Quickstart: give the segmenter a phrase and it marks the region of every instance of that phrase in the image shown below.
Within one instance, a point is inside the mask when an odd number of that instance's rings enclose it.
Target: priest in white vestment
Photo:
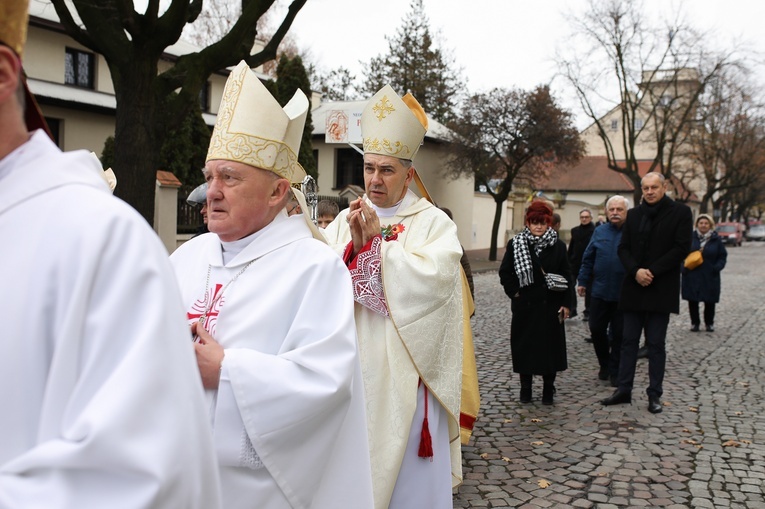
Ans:
[[[371,473],[364,407],[364,398],[353,313],[353,299],[348,271],[305,214],[288,215],[285,207],[291,195],[290,183],[300,182],[305,173],[296,160],[309,104],[301,91],[282,109],[244,61],[229,75],[205,165],[209,233],[196,237],[179,248],[171,257],[181,288],[192,330],[199,338],[196,346],[199,369],[208,394],[225,509],[311,508],[316,509],[364,509],[373,507]]]
[[[207,509],[220,507],[220,491],[212,439],[201,383],[175,277],[161,242],[135,210],[110,194],[100,166],[86,150],[63,154],[41,129],[29,134],[17,92],[23,90],[20,59],[27,22],[27,1],[5,0],[0,4],[0,233],[4,240],[0,273],[4,286],[0,299],[4,316],[0,352],[0,509]],[[30,100],[27,109],[34,114],[37,106]]]
[[[460,265],[462,250],[454,223],[440,210],[408,189],[416,173],[412,161],[427,131],[427,117],[418,102],[409,93],[401,99],[390,86],[385,86],[369,102],[362,115],[361,124],[363,140],[366,196],[353,202],[323,231],[329,243],[341,254],[352,275],[357,326],[365,388],[376,508],[418,508],[443,509],[452,507],[452,488],[462,481],[459,421],[462,372],[463,316]]]

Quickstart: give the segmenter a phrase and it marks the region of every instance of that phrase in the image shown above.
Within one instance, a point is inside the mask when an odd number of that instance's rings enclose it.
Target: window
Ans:
[[[94,54],[70,48],[66,48],[65,59],[65,83],[67,84],[90,89],[94,89]]]
[[[618,120],[612,120],[611,123],[610,128],[612,131],[616,131],[618,128]]]
[[[61,140],[60,136],[61,124],[61,120],[49,117],[44,117],[56,145],[60,148],[62,148]]]
[[[210,82],[206,81],[203,85],[199,93],[199,102],[201,111],[206,113],[210,111]]]
[[[336,149],[336,172],[335,189],[341,189],[349,185],[357,185],[364,188],[363,156],[353,149]]]
[[[635,123],[634,123],[636,131],[637,130],[643,129],[644,123],[643,119],[635,119]]]

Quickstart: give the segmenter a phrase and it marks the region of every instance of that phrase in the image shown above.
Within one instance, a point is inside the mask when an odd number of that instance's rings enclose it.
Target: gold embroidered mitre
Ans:
[[[413,159],[423,141],[428,125],[427,117],[424,110],[414,97],[408,93],[402,98],[398,96],[391,86],[386,85],[372,97],[362,113],[361,124],[364,153],[379,154],[409,160]]]
[[[0,41],[8,46],[16,52],[21,57],[26,39],[28,20],[28,0],[2,0],[0,3]]]
[[[309,105],[308,99],[300,89],[283,109],[243,60],[231,73],[226,83],[220,108],[212,135],[206,161],[222,159],[239,162],[258,168],[271,171],[293,183],[302,181],[306,174],[297,158]]]

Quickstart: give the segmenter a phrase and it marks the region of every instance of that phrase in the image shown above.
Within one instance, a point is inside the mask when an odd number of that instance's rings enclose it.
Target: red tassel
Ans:
[[[419,447],[418,456],[424,458],[432,458],[433,456],[432,439],[429,431],[428,424],[428,420],[426,416],[423,421],[421,436],[421,439]]]
[[[425,403],[425,415],[423,421],[421,435],[421,439],[418,452],[418,456],[424,458],[431,458],[432,462],[433,455],[432,438],[429,430],[428,419],[428,392],[427,387],[424,389]]]

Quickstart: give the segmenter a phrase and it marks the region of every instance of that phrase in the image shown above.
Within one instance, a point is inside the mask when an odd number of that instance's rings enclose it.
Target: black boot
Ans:
[[[520,395],[520,403],[531,403],[532,387],[532,375],[525,375],[521,374],[520,377],[521,384]]]
[[[657,413],[661,413],[663,409],[662,407],[660,398],[657,396],[649,396],[649,400],[648,411],[655,414]]]
[[[556,391],[555,386],[554,388],[555,374],[551,375],[544,375],[543,379],[544,381],[542,399],[542,404],[547,405],[552,405],[554,402],[554,395]]]
[[[600,403],[605,406],[608,406],[627,403],[631,405],[631,392],[623,392],[618,389],[609,397],[604,399]]]

